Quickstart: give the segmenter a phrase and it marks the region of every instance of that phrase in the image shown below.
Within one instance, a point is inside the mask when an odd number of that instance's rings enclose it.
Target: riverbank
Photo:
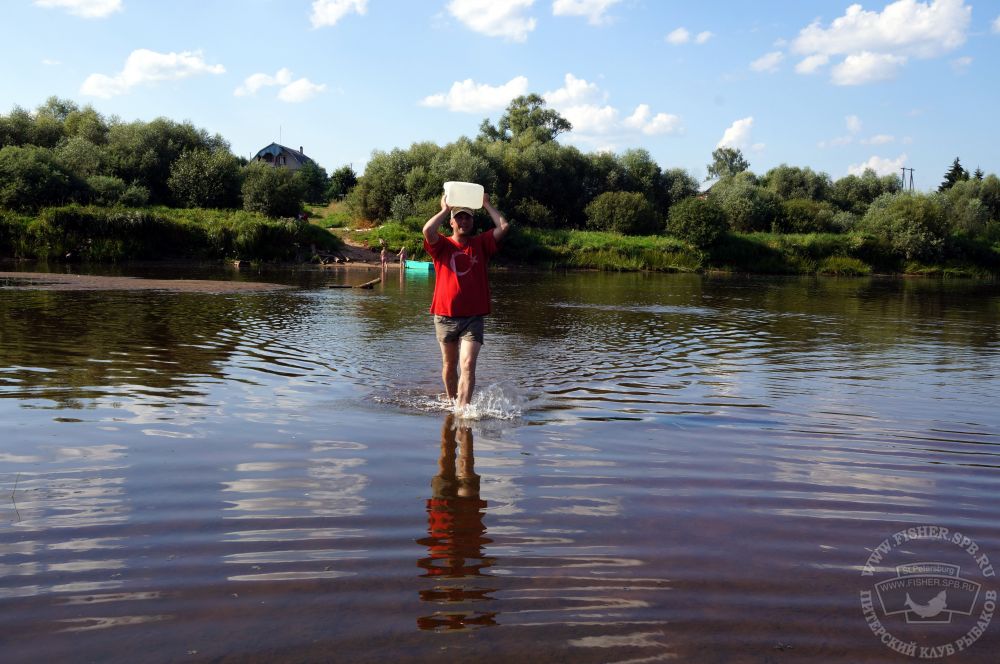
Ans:
[[[71,205],[44,209],[32,217],[0,210],[0,257],[47,261],[109,263],[132,261],[192,260],[378,266],[380,241],[384,240],[394,255],[403,246],[412,260],[428,260],[421,236],[422,220],[416,217],[371,228],[348,228],[329,224],[321,217],[313,224],[300,219],[272,219],[245,211],[157,208],[135,209]],[[493,263],[499,266],[528,266],[544,269],[581,269],[619,272],[638,271],[694,273],[721,272],[760,274],[859,276],[881,274],[994,278],[1000,273],[1000,243],[989,244],[957,237],[949,238],[935,261],[906,260],[876,239],[859,233],[728,233],[708,248],[700,249],[669,235],[632,236],[609,232],[539,229],[515,225]]]
[[[670,236],[628,236],[615,233],[575,230],[548,230],[515,226],[494,261],[499,265],[525,265],[554,269],[584,269],[621,272],[646,271],[683,273],[724,272],[755,274],[857,276],[883,274],[993,278],[1000,274],[1000,245],[989,245],[955,238],[947,244],[939,260],[932,262],[910,260],[894,255],[890,249],[869,236],[847,233],[780,234],[776,233],[728,233],[710,247],[701,250]],[[412,259],[427,260],[420,234],[412,220],[403,224],[387,223],[372,229],[358,230],[332,229],[348,244],[377,246],[383,238],[393,252],[405,245]]]

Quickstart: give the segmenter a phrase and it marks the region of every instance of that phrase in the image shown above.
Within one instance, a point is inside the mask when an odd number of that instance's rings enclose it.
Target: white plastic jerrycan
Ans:
[[[482,207],[484,195],[484,186],[474,183],[455,181],[444,182],[445,201],[449,207],[464,207],[475,210]]]

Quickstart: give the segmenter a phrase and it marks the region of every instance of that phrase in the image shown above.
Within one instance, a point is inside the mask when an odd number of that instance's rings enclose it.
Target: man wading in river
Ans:
[[[447,397],[459,408],[465,408],[470,403],[475,384],[476,361],[483,342],[484,316],[490,313],[490,293],[487,272],[488,262],[509,230],[509,224],[490,202],[488,195],[483,195],[483,206],[494,223],[494,229],[475,235],[472,211],[468,208],[448,206],[444,195],[441,199],[441,211],[427,221],[423,228],[425,250],[432,257],[435,271],[435,287],[430,311],[434,316],[435,327],[442,354],[442,376]],[[451,237],[439,235],[439,227],[450,216]]]

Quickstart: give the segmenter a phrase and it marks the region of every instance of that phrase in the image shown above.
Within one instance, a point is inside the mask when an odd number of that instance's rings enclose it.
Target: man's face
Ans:
[[[459,237],[464,236],[471,236],[473,230],[474,224],[472,216],[464,212],[455,215],[451,220],[451,224],[454,235]]]

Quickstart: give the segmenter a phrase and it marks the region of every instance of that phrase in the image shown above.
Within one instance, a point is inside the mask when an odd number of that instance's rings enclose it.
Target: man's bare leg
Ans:
[[[458,377],[459,357],[459,342],[440,342],[442,357],[442,377],[445,389],[446,395],[450,400],[455,400],[458,395],[458,387],[459,381]]]
[[[461,373],[458,382],[458,392],[457,405],[464,408],[471,402],[476,380],[476,368],[477,360],[482,344],[469,338],[461,340],[459,359]]]

